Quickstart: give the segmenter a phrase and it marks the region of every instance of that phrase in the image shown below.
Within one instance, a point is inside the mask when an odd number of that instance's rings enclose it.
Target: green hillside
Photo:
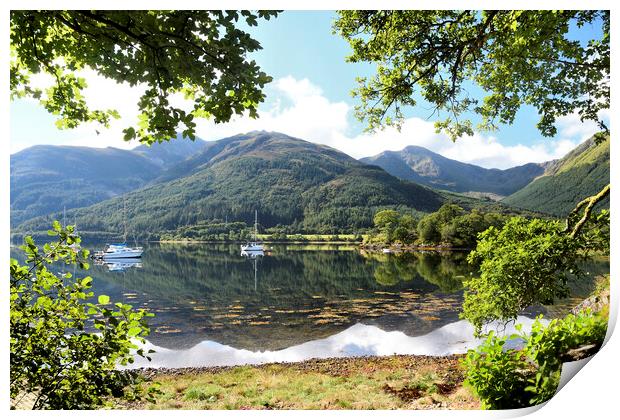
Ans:
[[[609,138],[597,145],[593,139],[588,140],[565,156],[548,167],[544,175],[536,179],[525,187],[503,200],[505,204],[561,217],[566,216],[575,206],[582,199],[597,193],[610,181],[610,143]],[[598,204],[598,208],[609,208],[609,197]]]
[[[143,186],[160,172],[160,168],[145,157],[127,150],[112,148],[98,148],[59,146],[34,146],[12,155],[10,161],[11,170],[10,177],[11,196],[10,200],[11,216],[11,225],[15,226],[28,219],[38,216],[73,208],[88,206]]]
[[[11,214],[11,223],[13,227],[31,218],[67,209],[85,207],[145,186],[161,175],[162,171],[184,160],[204,148],[207,143],[202,140],[190,141],[179,136],[171,141],[149,146],[141,145],[129,151],[110,147],[104,148],[40,145],[23,150],[11,156],[10,162]]]
[[[365,165],[334,149],[276,133],[255,132],[209,143],[201,152],[162,173],[153,185],[79,210],[77,220],[81,232],[123,232],[123,208],[125,204],[128,230],[131,236],[156,238],[160,233],[215,220],[243,221],[249,224],[253,222],[254,210],[258,210],[261,227],[270,227],[281,225],[290,226],[298,232],[328,233],[351,230],[371,226],[373,215],[377,209],[392,207],[417,213],[435,211],[445,200],[441,195],[425,187],[393,177],[378,167]],[[34,219],[20,226],[19,231],[40,231],[48,228],[50,221],[58,214]],[[69,220],[73,220],[75,213],[71,211]]]

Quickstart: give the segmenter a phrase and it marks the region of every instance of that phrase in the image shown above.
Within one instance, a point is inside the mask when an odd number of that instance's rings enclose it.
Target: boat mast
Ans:
[[[254,242],[257,242],[257,210],[255,210],[255,224],[254,228],[255,226]]]
[[[127,233],[126,214],[126,201],[124,196],[123,198],[123,212],[124,226],[124,230],[123,243],[126,243]]]

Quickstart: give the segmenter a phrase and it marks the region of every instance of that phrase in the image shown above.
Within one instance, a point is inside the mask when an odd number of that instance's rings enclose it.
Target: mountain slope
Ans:
[[[548,167],[543,176],[539,177],[522,189],[501,201],[509,205],[562,217],[566,216],[580,200],[597,193],[610,182],[610,138],[597,145],[593,139],[589,139],[564,157]],[[597,205],[597,208],[609,208],[609,197]]]
[[[476,192],[490,193],[505,196],[510,194],[524,187],[535,178],[543,174],[546,164],[531,163],[505,170],[495,169],[488,169],[446,158],[425,148],[417,146],[409,146],[400,151],[387,151],[375,156],[361,159],[362,162],[379,166],[394,176],[435,188],[461,193]]]
[[[178,137],[172,141],[154,145],[150,147],[143,145],[130,150],[111,148],[100,148],[42,145],[32,147],[21,151],[11,156],[10,162],[11,170],[11,224],[14,226],[30,218],[63,210],[87,206],[144,186],[159,176],[163,170],[182,161],[204,148],[207,143],[198,139],[194,142]]]
[[[142,156],[130,151],[112,148],[97,148],[62,146],[34,146],[12,155],[10,159],[11,222],[13,226],[32,217],[73,208],[87,206],[145,185],[150,179],[155,178],[160,170],[158,166]]]
[[[150,186],[95,205],[79,211],[78,222],[81,231],[122,232],[123,200],[126,204],[128,229],[141,236],[224,218],[251,223],[256,208],[262,226],[289,225],[297,229],[317,232],[359,228],[371,225],[373,215],[378,207],[399,207],[422,212],[434,211],[445,201],[440,195],[427,188],[393,177],[378,167],[365,165],[337,150],[277,133],[254,132],[209,143],[200,153],[167,170]],[[22,226],[23,230],[40,230],[50,221],[40,217]]]
[[[207,144],[204,140],[197,138],[193,141],[179,134],[176,138],[167,142],[157,143],[150,145],[140,145],[133,149],[133,151],[143,156],[155,164],[163,168],[168,168],[176,164],[201,151]]]

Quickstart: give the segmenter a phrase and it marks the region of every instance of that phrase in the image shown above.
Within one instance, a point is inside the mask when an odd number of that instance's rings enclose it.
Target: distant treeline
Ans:
[[[402,214],[393,210],[382,210],[374,215],[374,227],[364,242],[369,245],[386,245],[399,244],[406,245],[435,246],[439,245],[458,248],[475,248],[477,239],[477,235],[492,226],[501,227],[509,217],[504,214],[493,212],[485,212],[478,209],[473,209],[468,212],[456,204],[445,204],[437,211],[426,215],[419,219],[407,214]]]

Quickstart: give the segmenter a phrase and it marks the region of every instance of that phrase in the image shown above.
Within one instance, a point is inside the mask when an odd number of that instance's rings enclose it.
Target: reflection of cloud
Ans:
[[[387,332],[376,327],[358,324],[328,338],[316,340],[276,351],[253,351],[238,349],[211,341],[204,341],[188,350],[171,350],[149,344],[145,347],[155,349],[151,363],[139,357],[131,368],[146,367],[180,367],[223,366],[280,362],[295,362],[313,358],[346,357],[373,355],[383,356],[401,354],[440,356],[464,353],[480,344],[482,340],[474,338],[472,325],[465,321],[459,321],[444,326],[424,336],[410,337],[399,331]],[[517,322],[523,325],[525,332],[529,331],[534,320],[524,317],[519,317]],[[502,333],[509,335],[517,331],[511,322]]]

